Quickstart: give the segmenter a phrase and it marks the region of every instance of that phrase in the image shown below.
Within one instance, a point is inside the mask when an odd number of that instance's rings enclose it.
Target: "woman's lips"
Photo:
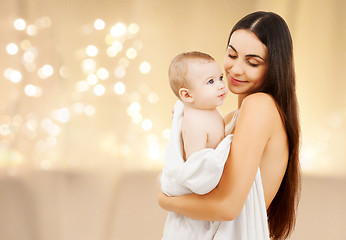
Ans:
[[[236,79],[232,77],[231,78],[231,83],[234,85],[240,85],[245,83],[248,81],[241,81]]]

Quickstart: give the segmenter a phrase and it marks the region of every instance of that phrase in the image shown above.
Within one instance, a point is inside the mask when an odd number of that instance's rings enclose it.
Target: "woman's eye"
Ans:
[[[214,82],[213,78],[212,80],[211,78],[208,82],[208,84],[213,84]]]
[[[249,60],[248,63],[248,64],[253,67],[256,67],[260,64],[250,62]]]
[[[232,59],[236,59],[236,57],[238,56],[234,55],[229,54],[228,56]]]

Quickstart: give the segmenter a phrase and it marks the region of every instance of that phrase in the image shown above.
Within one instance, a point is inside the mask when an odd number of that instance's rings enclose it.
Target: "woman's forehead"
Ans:
[[[253,54],[265,57],[267,54],[267,48],[258,38],[254,33],[248,30],[240,29],[235,31],[234,31],[232,35],[231,36],[228,47],[230,48],[230,47],[238,53],[247,55],[249,54]]]

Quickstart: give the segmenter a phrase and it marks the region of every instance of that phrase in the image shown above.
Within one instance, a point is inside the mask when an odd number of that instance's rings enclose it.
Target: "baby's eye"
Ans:
[[[220,76],[219,80],[222,81],[223,81],[223,76]]]
[[[214,82],[213,78],[212,80],[211,78],[208,82],[208,84],[213,84]]]

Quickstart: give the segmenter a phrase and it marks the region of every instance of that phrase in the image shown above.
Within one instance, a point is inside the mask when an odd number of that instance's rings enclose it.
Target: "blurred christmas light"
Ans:
[[[88,45],[86,49],[86,52],[87,56],[91,57],[95,57],[98,53],[99,52],[98,48],[94,45]]]
[[[49,118],[44,118],[41,123],[42,128],[46,130],[46,131],[51,128],[54,124],[52,120]]]
[[[114,86],[114,91],[117,95],[121,95],[125,93],[126,89],[126,87],[124,83],[122,82],[117,82]]]
[[[26,63],[30,63],[34,62],[35,59],[37,54],[35,53],[34,49],[30,48],[32,49],[30,49],[23,54],[23,59]]]
[[[133,47],[138,51],[142,49],[143,47],[143,43],[139,40],[135,40],[133,44]]]
[[[35,86],[31,84],[29,84],[25,86],[24,89],[25,94],[30,97],[35,97],[37,98],[41,96],[42,95],[42,91],[40,87]]]
[[[18,20],[17,18],[14,22],[14,28],[17,30],[21,31],[25,29],[26,27],[26,23],[24,19],[20,18]]]
[[[89,58],[84,60],[83,60],[82,64],[82,68],[84,71],[84,73],[89,74],[94,73],[96,68],[96,61],[93,59]]]
[[[91,116],[95,115],[96,111],[95,107],[91,105],[89,105],[84,108],[84,112],[87,116]]]
[[[158,103],[159,99],[159,96],[155,93],[151,92],[153,93],[150,93],[148,97],[148,101],[153,104]]]
[[[60,109],[54,110],[52,114],[53,118],[58,121],[62,123],[67,123],[70,119],[71,115],[69,110],[66,108],[62,108]]]
[[[72,107],[73,111],[78,114],[83,113],[84,111],[84,103],[80,102],[76,102],[78,103],[74,103]]]
[[[60,134],[60,130],[61,131],[59,126],[54,124],[50,126],[47,130],[48,134],[52,136],[58,136]]]
[[[109,57],[114,57],[118,54],[118,50],[113,46],[111,46],[107,48],[107,52],[106,52]]]
[[[27,30],[26,28],[27,33],[29,36],[33,36],[37,34],[37,27],[34,25],[28,25]]]
[[[131,118],[133,123],[138,124],[143,120],[143,116],[139,113],[136,113],[132,115]]]
[[[111,45],[112,45],[115,40],[115,37],[110,34],[108,34],[105,38],[105,40],[106,44]]]
[[[45,16],[38,20],[38,25],[43,28],[47,28],[51,26],[51,19],[49,17]]]
[[[76,88],[78,92],[84,92],[88,90],[89,89],[89,85],[87,81],[81,80],[83,81],[78,81],[76,84]]]
[[[38,75],[41,79],[45,79],[53,75],[54,71],[53,67],[51,65],[47,64],[43,65],[38,71]]]
[[[8,136],[11,132],[9,125],[5,124],[1,124],[3,125],[0,125],[0,135],[4,136]]]
[[[133,102],[127,109],[127,113],[130,117],[131,116],[135,115],[139,113],[141,109],[141,105],[137,102]]]
[[[111,30],[111,35],[115,37],[119,37],[125,34],[127,30],[125,25],[122,23],[118,23],[112,27]]]
[[[151,120],[147,119],[146,119],[144,120],[143,120],[141,125],[143,129],[143,130],[148,131],[151,129],[152,129],[153,125]]]
[[[30,41],[26,39],[24,41],[23,39],[20,43],[20,48],[21,46],[22,50],[26,51],[30,49],[31,46],[32,48],[32,45]]]
[[[98,70],[97,68],[96,74],[98,78],[102,80],[105,80],[109,77],[109,73],[107,69],[103,68],[99,68]]]
[[[129,25],[128,29],[129,33],[133,34],[137,34],[139,30],[139,26],[135,23],[133,23]]]
[[[67,66],[61,66],[59,69],[59,75],[64,78],[66,79],[70,77],[70,71]]]
[[[118,66],[120,67],[116,67],[114,71],[114,73],[115,77],[120,78],[122,78],[126,75],[126,71],[124,67]]]
[[[100,96],[104,95],[106,89],[105,88],[102,84],[97,84],[94,88],[94,92],[96,96]]]
[[[20,71],[12,69],[13,68],[7,68],[6,70],[5,68],[5,72],[4,74],[7,79],[14,83],[18,83],[21,82],[22,78],[22,73]]]
[[[113,46],[119,53],[123,48],[123,44],[120,42],[115,40],[112,44],[112,48]]]
[[[31,131],[36,131],[36,130],[38,126],[37,121],[33,119],[31,119],[27,121],[25,125],[28,130]]]
[[[101,19],[96,19],[94,22],[94,28],[97,30],[103,30],[105,27],[105,22]]]
[[[86,81],[87,81],[88,84],[92,86],[96,84],[97,84],[98,80],[98,77],[94,74],[89,74]]]
[[[141,73],[146,74],[150,72],[151,68],[151,66],[149,62],[144,61],[144,62],[141,63],[139,67],[139,69]]]
[[[128,59],[124,57],[123,57],[119,59],[119,63],[118,61],[120,67],[127,68],[128,67],[130,63],[129,59]]]
[[[17,44],[13,43],[9,43],[6,47],[6,50],[8,54],[13,55],[17,54],[18,52],[18,48]]]
[[[137,56],[137,52],[136,49],[132,48],[130,48],[126,51],[126,55],[129,59],[133,59]]]

